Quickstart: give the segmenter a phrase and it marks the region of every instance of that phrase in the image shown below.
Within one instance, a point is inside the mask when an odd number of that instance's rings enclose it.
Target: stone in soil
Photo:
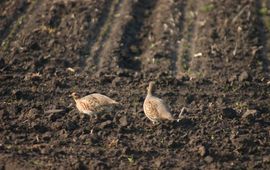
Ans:
[[[213,158],[211,156],[207,156],[203,159],[208,163],[209,163],[213,162]]]
[[[124,127],[128,125],[127,116],[123,115],[125,116],[122,116],[119,120],[120,126]]]
[[[202,155],[202,157],[206,155],[206,150],[205,146],[201,145],[200,147],[199,145],[198,152],[200,155],[201,157]]]
[[[112,121],[110,120],[106,120],[108,121],[102,122],[99,126],[99,128],[102,129],[109,127],[111,124],[112,126]]]
[[[239,81],[241,81],[241,82],[249,80],[250,76],[249,78],[249,75],[247,71],[243,71],[240,75],[239,77]]]
[[[256,116],[258,113],[258,111],[254,109],[250,110],[248,109],[242,116],[243,119],[247,118],[251,118]]]

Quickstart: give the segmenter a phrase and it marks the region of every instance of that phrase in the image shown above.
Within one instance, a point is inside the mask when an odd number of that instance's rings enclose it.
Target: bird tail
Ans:
[[[120,105],[120,103],[116,101],[113,100],[111,104],[116,105]]]
[[[111,103],[113,107],[118,108],[122,108],[123,107],[122,104],[116,101],[114,101]]]

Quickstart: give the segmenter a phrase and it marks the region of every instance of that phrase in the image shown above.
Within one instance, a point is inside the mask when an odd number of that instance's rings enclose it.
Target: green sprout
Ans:
[[[134,158],[133,157],[129,157],[127,158],[130,163],[134,163]]]
[[[210,3],[211,4],[207,4],[203,6],[201,10],[204,12],[210,12],[215,8],[214,4]]]
[[[268,14],[268,8],[266,7],[262,7],[259,11],[260,15],[263,15],[264,16]]]

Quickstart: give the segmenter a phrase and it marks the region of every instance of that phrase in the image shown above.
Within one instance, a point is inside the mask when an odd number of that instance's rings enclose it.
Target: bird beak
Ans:
[[[70,94],[69,97],[74,97],[75,95],[74,91],[73,93]]]

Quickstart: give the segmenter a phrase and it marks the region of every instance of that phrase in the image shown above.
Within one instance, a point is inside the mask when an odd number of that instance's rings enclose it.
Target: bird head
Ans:
[[[79,98],[76,92],[73,92],[70,96],[75,100]]]
[[[155,85],[154,81],[150,81],[148,87],[147,86],[147,91],[149,95],[152,95],[154,88],[154,83]]]

